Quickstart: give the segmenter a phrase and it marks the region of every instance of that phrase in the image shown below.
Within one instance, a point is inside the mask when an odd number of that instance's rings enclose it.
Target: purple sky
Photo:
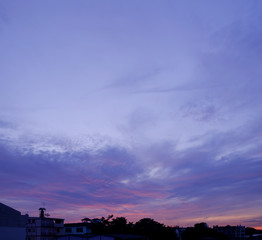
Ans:
[[[126,217],[130,221],[136,221],[143,217],[149,217],[169,225],[189,226],[203,221],[211,225],[239,224],[262,228],[262,15],[262,0],[219,0],[215,1],[133,0],[47,0],[43,1],[25,0],[0,0],[0,201],[22,212],[37,216],[37,209],[44,205],[52,216],[62,217],[69,221],[78,221],[84,217],[97,217],[112,214]]]

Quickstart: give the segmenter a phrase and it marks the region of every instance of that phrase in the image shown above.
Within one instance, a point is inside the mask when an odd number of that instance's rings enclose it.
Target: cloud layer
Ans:
[[[106,215],[110,213],[127,216],[131,220],[135,221],[144,216],[152,217],[169,224],[192,224],[197,221],[206,221],[213,224],[217,223],[246,224],[250,225],[257,224],[258,214],[261,204],[261,193],[260,188],[262,179],[261,174],[261,138],[253,137],[253,130],[258,134],[260,127],[253,125],[254,129],[241,129],[236,129],[230,132],[213,134],[202,137],[202,143],[185,150],[177,150],[175,145],[170,142],[158,143],[141,147],[137,146],[130,146],[126,149],[122,146],[111,144],[106,145],[94,151],[72,146],[68,152],[68,145],[59,142],[55,139],[48,139],[49,143],[55,145],[54,150],[59,147],[60,151],[52,150],[41,150],[37,152],[31,148],[16,148],[3,140],[1,146],[1,177],[3,201],[18,206],[23,210],[36,214],[36,209],[44,202],[49,210],[70,220],[78,220],[83,216],[94,216]],[[31,144],[38,146],[38,138]],[[43,139],[39,138],[42,145]]]
[[[211,224],[244,224],[261,228],[261,190],[262,176],[261,91],[262,33],[260,23],[262,19],[261,11],[262,7],[261,1],[220,1],[216,3],[202,0],[200,4],[193,1],[180,2],[176,1],[110,1],[79,1],[75,3],[68,1],[47,1],[39,3],[29,0],[22,3],[18,1],[2,3],[0,13],[0,84],[0,164],[1,196],[0,201],[30,215],[37,215],[36,210],[44,204],[52,215],[63,217],[68,221],[78,221],[84,217],[96,217],[111,214],[125,216],[132,222],[144,217],[150,217],[170,225],[191,225],[202,220]]]

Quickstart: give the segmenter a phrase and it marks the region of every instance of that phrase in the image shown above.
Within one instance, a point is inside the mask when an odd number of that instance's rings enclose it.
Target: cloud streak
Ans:
[[[114,145],[100,149],[95,153],[88,150],[89,149],[69,152],[43,151],[38,152],[26,151],[22,155],[20,150],[16,152],[5,144],[1,145],[1,182],[4,183],[1,191],[5,197],[5,201],[12,201],[16,196],[20,196],[24,199],[33,200],[39,203],[45,202],[49,208],[57,214],[66,210],[69,205],[73,209],[82,208],[81,214],[94,216],[113,213],[126,215],[132,220],[137,220],[137,212],[144,213],[147,217],[159,216],[160,220],[170,223],[180,222],[186,224],[193,224],[193,219],[200,219],[214,223],[222,218],[221,211],[225,217],[242,213],[243,209],[247,209],[250,215],[256,216],[261,197],[260,187],[262,179],[260,171],[262,166],[260,146],[257,141],[253,147],[241,150],[236,150],[230,145],[236,145],[240,149],[248,143],[251,139],[245,135],[252,135],[255,125],[250,128],[250,132],[243,135],[238,129],[234,132],[228,133],[220,133],[209,136],[198,146],[185,150],[177,150],[175,146],[171,147],[170,143],[144,147],[137,156],[132,152],[140,152]],[[228,223],[240,223],[253,224],[257,222],[243,219],[228,221]],[[74,214],[67,213],[69,219],[77,220]],[[149,160],[143,158],[143,154],[148,156]],[[23,211],[28,211],[21,205]],[[225,145],[232,150],[225,149]],[[97,209],[94,213],[91,209]]]

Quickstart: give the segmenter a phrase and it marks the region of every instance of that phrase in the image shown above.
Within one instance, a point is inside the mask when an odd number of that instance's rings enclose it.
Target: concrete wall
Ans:
[[[60,236],[56,239],[61,240],[85,240],[88,238],[84,237],[83,238],[80,236]]]
[[[103,236],[102,234],[101,239],[99,235],[96,236],[90,237],[89,236],[88,240],[113,240],[116,238],[108,236]]]
[[[25,227],[0,227],[0,239],[3,240],[25,240],[26,234],[26,232]]]
[[[56,239],[61,240],[88,240],[86,239],[91,240],[114,240],[115,238],[113,237],[101,235],[101,237],[100,239],[100,235],[95,235],[97,236],[91,236],[87,238],[88,237],[82,236],[84,237],[80,236],[60,236]]]
[[[20,215],[22,214],[18,211],[4,204],[0,203],[0,226],[3,227],[24,227],[27,221],[27,217],[29,216],[24,215]]]

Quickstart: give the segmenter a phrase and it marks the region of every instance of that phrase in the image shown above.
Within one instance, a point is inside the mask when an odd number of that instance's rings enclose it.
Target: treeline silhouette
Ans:
[[[182,235],[182,239],[185,240],[198,240],[209,239],[224,240],[228,240],[229,238],[224,234],[216,231],[215,229],[209,228],[207,224],[203,222],[202,223],[198,223],[193,226],[195,227],[190,227],[185,230]]]
[[[81,221],[87,223],[91,226],[93,233],[98,234],[113,234],[117,233],[122,234],[132,234],[146,236],[151,240],[157,240],[161,239],[170,240],[174,240],[179,239],[177,235],[175,229],[179,227],[170,227],[158,222],[153,219],[149,218],[143,218],[135,223],[126,221],[128,220],[124,217],[119,217],[113,218],[113,215],[110,215],[106,218],[95,218],[93,219],[85,218]],[[194,225],[194,227],[189,227],[185,229],[181,236],[182,240],[201,240],[205,239],[220,240],[228,240],[228,237],[222,233],[220,233],[213,229],[209,228],[207,224],[202,222]]]
[[[103,218],[98,218],[92,219],[86,218],[82,219],[82,222],[88,223],[91,225],[93,233],[98,234],[108,234],[112,233],[127,234],[133,234],[147,236],[151,240],[157,240],[161,239],[170,240],[175,240],[177,237],[174,229],[158,222],[153,219],[149,218],[144,218],[135,223],[126,221],[128,220],[124,217],[119,217],[113,218],[113,215],[111,215],[106,218],[102,217]]]
[[[256,228],[247,227],[246,230],[246,235],[249,236],[250,239],[254,239],[253,235],[257,235],[257,234],[261,235],[262,234],[262,230],[254,229]]]

